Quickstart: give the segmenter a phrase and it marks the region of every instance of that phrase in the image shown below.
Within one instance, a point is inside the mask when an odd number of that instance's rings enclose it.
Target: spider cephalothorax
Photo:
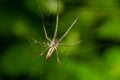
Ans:
[[[52,47],[57,47],[58,45],[59,44],[57,39],[55,40],[53,40],[50,44],[49,46]]]

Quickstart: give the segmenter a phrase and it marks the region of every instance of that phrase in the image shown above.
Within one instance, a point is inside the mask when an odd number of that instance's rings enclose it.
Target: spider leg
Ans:
[[[60,43],[62,40],[68,33],[77,21],[79,17],[80,16],[76,17],[76,18],[73,22],[68,29],[64,34],[59,40]]]
[[[42,24],[44,31],[46,39],[51,42],[51,40],[48,36],[45,28],[44,17],[43,16],[41,7],[38,3],[41,3],[39,2],[41,1],[37,0],[37,3],[39,6],[38,5],[39,9],[39,10],[41,14],[40,15],[42,20]]]
[[[47,49],[46,47],[44,51],[41,51],[43,52],[39,55],[42,56],[49,48],[48,46]]]
[[[64,46],[69,47],[80,43],[81,41],[82,40],[69,44],[59,44],[60,46]]]
[[[59,57],[57,48],[55,48],[57,57],[57,62],[61,65],[63,65],[60,60]]]
[[[53,40],[55,40],[57,36],[58,27],[59,17],[59,4],[57,0],[57,14],[56,21],[56,25],[54,35]]]
[[[51,42],[51,39],[48,37],[45,26],[43,24],[43,27],[46,39],[50,42]]]
[[[41,49],[43,53],[43,46],[41,45],[44,45],[45,48],[45,42],[43,42],[43,44],[39,41],[34,39],[32,39],[35,44],[39,44],[41,48]]]

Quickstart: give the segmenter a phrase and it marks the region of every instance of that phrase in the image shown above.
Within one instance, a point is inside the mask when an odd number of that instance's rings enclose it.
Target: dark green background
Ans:
[[[56,0],[0,0],[0,57],[0,80],[120,80],[120,7],[120,0],[59,0],[59,8],[60,16],[58,34],[58,38],[60,38],[64,32],[65,32],[76,17],[80,16],[77,22],[66,37],[61,43],[71,43],[82,39],[81,43],[74,46],[68,47],[59,47],[59,55],[60,59],[64,66],[57,63],[55,51],[52,56],[49,60],[44,59],[46,54],[42,55],[44,56],[39,56],[39,55],[44,47],[42,43],[46,42],[42,25],[42,16],[44,19],[44,24],[46,25],[46,29],[50,38],[52,38],[54,32],[56,20],[56,12],[57,14],[56,5]],[[33,39],[38,40],[41,44],[34,43]]]

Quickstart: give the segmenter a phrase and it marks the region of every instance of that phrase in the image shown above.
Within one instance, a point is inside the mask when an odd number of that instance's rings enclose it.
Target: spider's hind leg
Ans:
[[[60,60],[59,57],[57,48],[55,48],[57,57],[57,61],[59,64],[63,66],[63,65]]]

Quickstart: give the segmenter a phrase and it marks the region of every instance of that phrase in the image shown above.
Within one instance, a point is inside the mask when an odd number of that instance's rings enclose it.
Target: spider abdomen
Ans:
[[[48,52],[46,56],[46,59],[49,59],[50,58],[52,54],[55,49],[55,47],[51,47]]]

